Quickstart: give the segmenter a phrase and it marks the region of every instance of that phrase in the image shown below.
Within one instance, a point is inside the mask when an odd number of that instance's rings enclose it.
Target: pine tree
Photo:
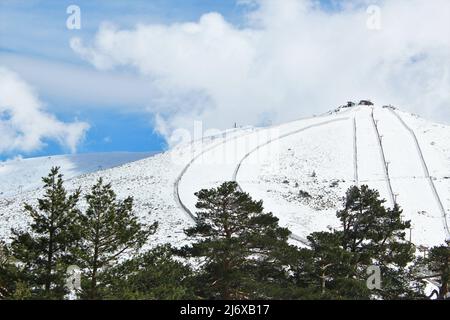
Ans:
[[[341,222],[343,234],[342,243],[344,249],[359,255],[357,263],[367,261],[367,258],[375,256],[382,258],[391,243],[393,243],[405,240],[405,230],[410,228],[410,222],[401,220],[402,211],[397,204],[391,209],[387,209],[384,205],[386,201],[380,198],[378,191],[370,189],[368,186],[364,185],[359,188],[355,186],[350,188],[347,192],[344,202],[344,209],[336,213]],[[407,244],[409,249],[411,244]]]
[[[312,271],[311,275],[316,287],[320,288],[320,297],[323,299],[369,299],[369,291],[366,286],[365,280],[349,276],[352,272],[352,264],[355,259],[355,254],[344,249],[342,245],[342,232],[334,231],[336,232],[320,232],[312,233],[308,238],[311,248],[312,253],[311,257]]]
[[[309,281],[297,282],[304,287],[310,285],[320,288],[320,299],[364,299],[375,298],[389,299],[412,298],[423,298],[423,284],[416,280],[414,253],[414,246],[405,240],[405,230],[410,227],[410,221],[402,221],[400,207],[396,205],[391,209],[384,207],[385,200],[380,199],[379,193],[364,185],[360,188],[352,187],[348,190],[344,199],[344,209],[336,212],[342,226],[338,229],[327,232],[315,232],[308,237],[311,247],[300,251],[304,260],[296,271],[298,279],[300,274]],[[376,266],[380,268],[382,279],[382,288],[369,291],[366,285],[368,266]]]
[[[106,281],[110,284],[106,290],[105,295],[105,299],[160,300],[176,300],[195,299],[192,282],[193,280],[193,272],[189,267],[181,262],[174,259],[173,250],[168,244],[163,246],[159,246],[132,259],[126,261],[111,270]]]
[[[264,213],[262,201],[253,201],[249,195],[238,190],[238,185],[234,182],[227,182],[216,188],[202,190],[195,194],[198,198],[197,206],[197,225],[185,231],[196,242],[182,251],[185,256],[199,259],[202,264],[202,268],[197,280],[201,285],[198,291],[200,296],[213,299],[230,299],[269,298],[267,295],[272,287],[280,284],[279,280],[285,277],[287,272],[282,264],[283,258],[283,250],[288,250],[287,240],[290,233],[287,229],[278,226],[278,219],[270,213]]]
[[[440,285],[438,299],[445,299],[449,297],[450,270],[450,243],[447,245],[445,245],[434,247],[430,250],[428,257],[426,258],[426,262],[430,271],[434,272],[439,278]]]
[[[13,265],[11,261],[11,257],[6,246],[3,242],[0,242],[0,300],[8,298],[12,294],[15,289],[14,273],[13,269]]]
[[[34,297],[48,299],[62,299],[65,294],[65,275],[66,267],[71,263],[70,248],[76,244],[79,238],[76,221],[78,216],[78,210],[76,206],[80,195],[80,190],[76,190],[73,194],[68,195],[63,185],[63,176],[59,172],[59,167],[53,167],[48,176],[43,178],[45,192],[43,198],[39,199],[37,208],[25,203],[25,211],[30,217],[32,221],[30,226],[31,232],[25,232],[13,230],[12,254],[21,264],[21,281],[31,288]]]
[[[348,189],[344,202],[344,210],[338,211],[337,216],[341,220],[342,232],[342,247],[354,255],[352,276],[364,278],[367,267],[372,265],[380,267],[383,278],[383,288],[375,293],[383,298],[390,299],[423,297],[420,284],[415,282],[413,289],[411,285],[414,281],[415,276],[411,267],[414,261],[414,245],[405,240],[406,230],[411,226],[410,221],[402,221],[402,211],[397,204],[392,208],[385,208],[385,199],[381,199],[378,191],[371,189],[365,185],[359,188],[355,186]]]
[[[123,257],[130,254],[135,254],[144,244],[150,235],[156,231],[157,223],[147,226],[142,225],[133,211],[133,197],[128,197],[122,201],[118,200],[110,184],[104,184],[101,178],[92,188],[89,194],[85,196],[88,206],[86,212],[80,214],[82,243],[73,253],[77,258],[78,266],[84,270],[82,280],[82,297],[90,299],[102,299],[102,290],[109,284],[105,281],[108,277],[108,273],[118,262]]]

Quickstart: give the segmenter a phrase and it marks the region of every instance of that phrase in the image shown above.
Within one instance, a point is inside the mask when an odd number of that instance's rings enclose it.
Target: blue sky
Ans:
[[[50,68],[61,71],[59,77],[71,77],[72,71],[91,72],[94,76],[97,72],[86,62],[73,52],[69,45],[70,37],[77,36],[92,39],[102,22],[110,21],[123,28],[131,28],[138,23],[171,23],[181,21],[196,21],[205,12],[218,11],[230,21],[239,26],[244,8],[230,1],[204,0],[154,0],[150,1],[134,0],[130,1],[112,0],[83,1],[53,0],[1,0],[0,5],[0,64],[16,72],[36,89],[41,100],[45,102],[46,109],[59,119],[70,121],[74,119],[87,122],[91,125],[84,140],[78,147],[78,152],[139,151],[153,151],[164,150],[167,146],[164,139],[152,129],[151,115],[142,111],[142,105],[146,103],[145,82],[140,80],[138,76],[125,70],[112,72],[111,79],[117,78],[119,82],[129,79],[135,83],[136,96],[116,102],[99,97],[98,101],[84,96],[90,95],[85,88],[79,89],[78,98],[66,93],[70,88],[70,81],[63,90],[58,88],[58,75],[52,75],[57,80],[42,84],[39,76]],[[33,152],[20,152],[16,151],[0,154],[0,159],[6,159],[20,154],[27,157],[65,153],[69,151],[54,141],[46,140],[46,146]],[[65,9],[73,3],[81,8],[82,29],[78,30],[67,30],[66,25],[67,14]],[[104,104],[104,108],[97,107]]]
[[[34,148],[18,148],[6,150],[0,139],[0,161],[19,155],[27,157],[73,152],[74,137],[86,132],[84,139],[77,146],[77,152],[130,151],[160,151],[168,148],[167,140],[175,128],[191,128],[194,121],[203,120],[205,127],[223,129],[232,127],[236,121],[241,125],[262,125],[286,121],[327,111],[351,99],[371,98],[380,104],[392,104],[430,119],[446,123],[450,122],[450,63],[449,54],[450,2],[443,0],[392,1],[376,0],[150,0],[0,0],[0,82],[2,73],[13,80],[10,70],[33,88],[46,112],[40,119],[50,121],[56,129],[37,128],[45,143]],[[81,8],[81,30],[68,30],[66,8],[73,3]],[[379,4],[382,27],[374,30],[367,26],[373,12],[365,10],[373,3]],[[7,113],[0,109],[0,121],[11,116]],[[115,28],[102,28],[104,22],[114,23]],[[70,45],[74,37],[81,40],[78,46]],[[110,63],[113,67],[103,68],[99,62]],[[252,1],[260,1],[261,6],[247,5]],[[73,143],[56,143],[54,138],[68,141]],[[14,132],[16,140],[21,140],[21,133]],[[313,2],[319,7],[302,7]],[[0,123],[0,132],[9,126]],[[147,27],[138,31],[137,24]],[[67,129],[61,126],[62,121],[68,125]],[[49,114],[58,120],[51,120]]]

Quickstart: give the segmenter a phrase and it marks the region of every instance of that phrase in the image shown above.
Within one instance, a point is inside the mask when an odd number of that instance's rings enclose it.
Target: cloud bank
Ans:
[[[39,100],[33,89],[16,74],[10,70],[0,66],[0,153],[16,151],[29,152],[38,150],[44,146],[46,138],[55,140],[63,146],[69,148],[71,152],[75,152],[78,143],[80,142],[89,126],[87,123],[79,122],[66,123],[60,121],[53,115],[45,111],[43,103]]]
[[[193,120],[203,120],[206,127],[225,128],[235,124],[264,124],[283,121],[328,110],[351,99],[370,98],[381,104],[392,104],[434,119],[450,121],[450,36],[450,2],[446,0],[412,0],[378,1],[381,30],[368,29],[368,21],[373,18],[373,12],[367,12],[367,0],[341,1],[338,10],[324,10],[316,0],[247,0],[238,2],[249,7],[244,26],[232,26],[220,13],[206,13],[198,21],[166,25],[162,24],[137,25],[134,29],[124,30],[106,23],[101,26],[93,40],[86,46],[80,38],[71,39],[71,48],[101,71],[129,67],[150,78],[148,87],[159,92],[159,97],[148,110],[157,115],[159,129],[166,134],[178,127],[191,128]]]

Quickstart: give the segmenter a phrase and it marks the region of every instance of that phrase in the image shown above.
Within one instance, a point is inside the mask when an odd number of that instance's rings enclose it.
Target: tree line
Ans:
[[[410,225],[410,221],[403,221],[401,207],[386,208],[378,192],[366,186],[350,187],[343,198],[343,207],[335,214],[341,223],[338,228],[309,234],[307,246],[289,241],[290,231],[280,226],[278,218],[264,210],[262,201],[255,201],[234,182],[226,182],[216,188],[202,190],[197,193],[197,217],[195,225],[185,230],[188,245],[176,248],[165,244],[146,250],[142,249],[157,230],[158,223],[142,224],[133,209],[133,197],[119,200],[111,185],[99,179],[86,195],[82,196],[80,188],[71,193],[66,191],[59,168],[55,167],[44,180],[44,193],[35,206],[25,203],[24,212],[31,221],[27,230],[12,230],[11,242],[0,244],[0,299],[107,299],[157,299],[162,300],[189,299],[343,299],[428,299],[424,291],[427,279],[433,279],[439,288],[435,294],[438,299],[448,298],[448,284],[450,280],[450,245],[431,248],[426,258],[416,255],[416,247],[405,238]],[[80,273],[80,282],[76,287],[69,284],[67,270],[76,265]]]

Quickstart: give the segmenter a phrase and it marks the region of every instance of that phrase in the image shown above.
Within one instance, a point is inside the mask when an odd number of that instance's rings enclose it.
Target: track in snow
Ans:
[[[239,186],[240,190],[244,191],[243,190],[237,181],[237,176],[241,167],[243,163],[248,157],[261,148],[268,145],[273,142],[278,141],[282,139],[302,132],[313,128],[323,126],[332,123],[336,122],[349,120],[349,118],[339,118],[311,125],[282,135],[259,145],[246,154],[239,162],[236,167],[232,177],[233,181],[237,182]],[[309,241],[303,237],[293,234],[291,234],[290,238],[299,242],[309,247]]]
[[[443,225],[446,233],[446,240],[450,240],[450,233],[447,218],[447,214],[441,200],[429,171],[428,167],[425,160],[423,153],[415,133],[406,123],[395,110],[391,109],[392,108],[387,108],[399,121],[402,125],[410,134],[414,142],[417,152],[419,156],[424,173],[425,176],[428,181],[434,197],[441,212]]]
[[[255,133],[255,131],[251,131],[253,132],[248,132],[243,134],[239,136],[235,136],[231,137],[212,146],[204,150],[192,158],[189,162],[183,169],[180,174],[177,178],[174,184],[174,196],[175,200],[178,205],[190,218],[193,222],[197,222],[197,217],[188,207],[182,200],[180,196],[179,186],[180,182],[183,177],[193,164],[193,163],[208,152],[213,150],[216,148],[221,146],[234,139],[242,138],[250,134]],[[298,119],[288,122],[289,123],[299,122],[298,121],[311,119],[311,117]],[[191,146],[195,142],[202,140],[204,139],[202,138],[191,142]],[[321,115],[316,118],[322,117],[329,116],[326,114]],[[280,125],[286,125],[284,123]],[[256,129],[257,131],[262,129]]]
[[[204,171],[202,165],[196,162],[201,156],[211,156],[215,157],[215,148],[226,145],[228,149],[228,145],[230,141],[238,139],[239,145],[244,144],[244,137],[256,132],[255,131],[245,132],[241,134],[237,133],[233,136],[229,138],[225,138],[217,143],[206,148],[192,158],[179,175],[174,185],[174,194],[176,201],[181,209],[195,222],[197,218],[193,210],[193,205],[191,197],[185,198],[190,193],[188,180],[200,178],[196,183],[195,187],[203,185],[203,180],[219,182],[223,180],[228,180],[228,174],[232,180],[237,182],[237,178],[243,164],[249,157],[263,147],[282,139],[302,132],[315,127],[323,126],[334,122],[348,120],[353,120],[353,160],[354,180],[357,185],[365,181],[370,182],[383,181],[386,188],[381,188],[387,191],[385,195],[393,205],[396,203],[393,187],[398,188],[397,184],[404,180],[411,179],[411,177],[404,173],[405,169],[401,170],[397,170],[398,165],[402,165],[402,161],[394,157],[397,161],[388,166],[386,158],[391,152],[395,152],[395,143],[398,139],[392,140],[389,136],[395,137],[395,131],[389,131],[386,140],[381,138],[380,129],[387,125],[395,127],[390,121],[386,122],[389,118],[381,118],[379,124],[375,121],[374,108],[367,110],[367,116],[363,116],[368,122],[369,126],[361,127],[363,119],[355,115],[352,119],[351,115],[330,120],[325,119],[321,122],[309,125],[277,135],[257,144],[253,144],[250,151],[242,150],[236,154],[237,158],[232,163],[229,167],[213,167],[208,174],[208,170]],[[432,178],[429,173],[422,151],[413,131],[409,127],[408,131],[415,142],[418,154],[422,163],[423,171],[433,193],[434,198],[439,205],[447,238],[450,238],[447,221],[447,215],[440,199]],[[307,238],[292,234],[290,239],[308,246]],[[369,149],[365,148],[365,139],[361,139],[361,134],[372,142],[369,147]],[[367,171],[367,164],[371,164],[379,169]],[[411,145],[410,149],[409,158],[414,157],[414,150]],[[403,126],[407,129],[406,123],[398,116],[398,120],[401,121]],[[424,232],[427,231],[422,230],[422,238],[426,239]],[[434,203],[430,193],[430,200],[434,208]],[[208,175],[215,172],[214,179]],[[419,221],[425,221],[426,217],[420,220],[422,216],[419,216]],[[406,132],[403,133],[403,139],[407,138]],[[419,222],[418,226],[424,226],[425,224]],[[183,188],[188,187],[188,194]],[[377,164],[380,158],[381,167]],[[419,189],[426,188],[426,184]],[[196,189],[192,185],[190,189]],[[408,195],[409,189],[405,189]],[[438,219],[438,227],[441,225]],[[244,191],[239,184],[240,190]],[[438,210],[437,206],[433,211]],[[420,172],[420,166],[418,166]]]
[[[246,154],[239,162],[234,172],[232,177],[233,181],[236,181],[237,175],[243,162],[252,154],[257,151],[261,148],[274,142],[282,139],[302,132],[313,128],[318,127],[335,122],[347,120],[349,120],[349,118],[345,117],[347,118],[340,118],[327,121],[311,125],[282,135],[274,139],[272,139],[264,143],[259,145]]]
[[[357,118],[353,117],[353,149],[354,157],[353,161],[354,169],[354,177],[355,183],[358,187],[359,186],[358,167],[358,159],[357,140],[357,130],[356,119]]]
[[[181,199],[179,191],[179,184],[182,178],[195,161],[201,157],[206,153],[232,140],[238,138],[237,136],[234,136],[217,143],[210,147],[204,150],[191,159],[189,163],[185,167],[177,178],[174,184],[174,196],[175,200],[181,209],[195,222],[197,222],[197,218],[195,214],[185,205]],[[254,131],[242,134],[239,138],[243,137],[249,134],[254,133]]]
[[[380,154],[381,159],[382,159],[385,178],[387,185],[391,202],[392,206],[394,207],[396,203],[394,194],[392,188],[390,177],[389,175],[388,164],[386,160],[385,154],[382,142],[380,133],[379,132],[377,124],[374,118],[374,111],[372,106],[371,114],[371,118],[374,130],[377,136]]]
[[[185,205],[181,199],[179,192],[179,184],[181,180],[184,175],[194,162],[206,153],[234,139],[243,137],[254,132],[250,132],[237,137],[236,136],[225,140],[210,147],[204,150],[196,156],[187,164],[178,177],[175,182],[174,187],[174,194],[176,202],[177,202],[182,210],[186,212],[191,219],[195,222],[197,222],[197,218],[195,214]],[[290,237],[291,239],[299,242],[305,245],[308,245],[308,241],[303,238],[293,234],[291,234]],[[241,192],[243,191],[238,183],[238,187]],[[232,180],[236,181],[235,179]]]

